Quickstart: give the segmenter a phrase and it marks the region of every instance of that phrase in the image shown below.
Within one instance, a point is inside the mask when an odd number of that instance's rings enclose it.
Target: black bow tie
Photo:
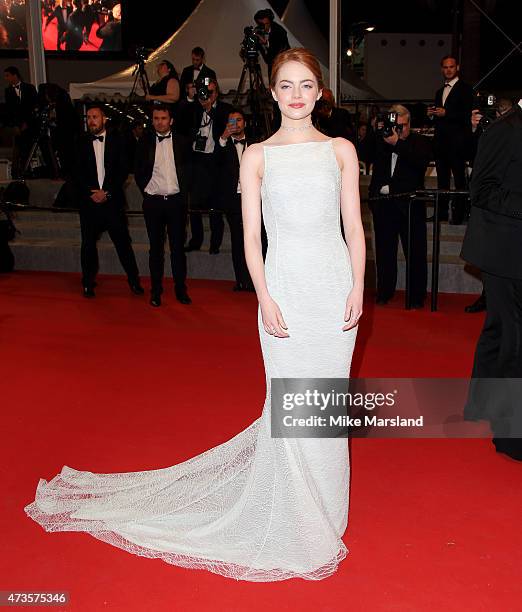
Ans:
[[[93,135],[92,138],[93,141],[97,140],[101,142],[105,141],[104,140],[104,136],[102,135],[99,136]]]
[[[164,136],[157,134],[158,142],[161,143],[164,139],[168,139],[171,138],[171,133],[168,133],[170,134]]]
[[[447,83],[445,83],[445,87],[449,87],[451,88],[452,86],[449,82]]]
[[[239,144],[243,145],[243,147],[246,143],[246,138],[242,138],[244,139],[236,140],[238,139],[233,139],[233,141],[234,145]]]

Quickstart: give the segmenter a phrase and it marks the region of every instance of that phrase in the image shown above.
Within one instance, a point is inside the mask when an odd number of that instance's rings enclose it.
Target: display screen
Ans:
[[[41,5],[43,42],[45,51],[64,52],[122,52],[122,4],[116,0],[42,0]],[[9,50],[20,50],[27,49],[27,33],[25,8],[25,0],[0,0],[0,49]]]

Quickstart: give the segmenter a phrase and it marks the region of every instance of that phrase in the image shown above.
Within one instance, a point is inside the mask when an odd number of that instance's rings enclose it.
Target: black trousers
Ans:
[[[522,451],[522,441],[520,437],[510,438],[514,435],[522,436],[522,409],[519,392],[514,396],[508,387],[499,386],[497,392],[492,393],[487,381],[481,383],[482,379],[522,378],[522,280],[500,277],[482,271],[487,307],[487,316],[475,352],[469,400],[465,412],[466,417],[472,419],[484,418],[490,421],[493,433],[498,438],[496,442],[497,448],[504,446],[509,450]]]
[[[451,181],[451,175],[453,175],[455,189],[460,190],[464,190],[467,188],[465,156],[453,143],[449,142],[445,144],[440,143],[437,147],[436,156],[437,184],[439,189],[450,189]],[[467,198],[464,196],[455,196],[453,202],[453,213],[459,222],[463,219],[465,213]],[[440,207],[441,211],[447,211],[448,205],[448,198],[441,196],[440,203]]]
[[[389,199],[375,201],[372,205],[375,237],[377,278],[377,298],[387,300],[393,297],[396,288],[397,278],[397,257],[399,236],[405,256],[407,255],[408,243],[408,205],[405,201]],[[427,248],[426,207],[423,202],[412,202],[412,242],[411,265],[411,297],[413,302],[421,302],[426,298],[427,276]]]
[[[135,283],[139,278],[139,273],[134,253],[131,244],[131,239],[128,228],[127,218],[124,210],[110,203],[97,204],[89,202],[84,204],[80,209],[81,240],[82,238],[81,251],[82,283],[84,287],[92,288],[95,284],[95,280],[99,267],[97,242],[103,232],[107,231],[115,247],[121,264],[127,275],[129,281]]]
[[[143,202],[143,211],[150,245],[149,256],[149,265],[152,293],[159,293],[163,291],[162,285],[164,272],[165,246],[166,233],[168,235],[172,274],[177,291],[186,290],[187,267],[184,246],[186,230],[186,206],[181,194],[164,197],[145,194]]]
[[[232,258],[236,282],[247,285],[251,285],[252,283],[245,259],[244,244],[243,225],[241,207],[241,194],[238,193],[233,195],[227,203],[225,210],[226,218],[230,229],[231,237],[231,242]]]
[[[210,230],[210,249],[219,249],[222,243],[224,231],[224,221],[222,211],[214,209],[218,198],[218,170],[214,155],[194,152],[192,158],[192,164],[190,198],[190,208],[195,211],[202,210],[210,210],[209,214]],[[196,249],[200,249],[204,239],[202,213],[196,212],[190,212],[191,237],[188,245]]]

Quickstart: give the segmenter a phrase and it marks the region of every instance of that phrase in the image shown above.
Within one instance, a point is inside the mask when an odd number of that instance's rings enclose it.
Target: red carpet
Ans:
[[[78,469],[102,472],[145,470],[173,465],[230,438],[260,415],[264,397],[264,376],[257,334],[255,295],[233,294],[230,282],[190,281],[193,306],[182,306],[167,292],[164,307],[153,310],[144,298],[131,296],[123,277],[101,277],[95,301],[80,297],[78,275],[43,273],[19,273],[0,277],[0,344],[2,356],[2,436],[0,467],[2,473],[0,590],[68,590],[72,601],[64,610],[96,612],[103,609],[134,611],[208,610],[432,611],[512,611],[520,609],[522,465],[496,454],[488,440],[354,440],[352,446],[352,481],[349,526],[344,539],[351,552],[334,576],[321,582],[291,581],[267,584],[235,582],[203,571],[191,571],[131,555],[84,534],[68,533],[48,534],[24,515],[23,507],[33,499],[38,478],[52,478],[65,464]],[[484,317],[462,313],[469,296],[441,295],[439,312],[404,311],[400,300],[379,310],[367,303],[356,350],[353,374],[361,376],[468,376],[475,344]]]

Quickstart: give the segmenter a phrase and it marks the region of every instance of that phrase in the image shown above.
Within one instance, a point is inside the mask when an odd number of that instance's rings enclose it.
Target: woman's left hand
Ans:
[[[342,330],[346,331],[353,328],[358,325],[360,317],[362,316],[363,310],[363,289],[358,289],[354,287],[351,291],[347,299],[344,319],[347,323],[343,326]]]

